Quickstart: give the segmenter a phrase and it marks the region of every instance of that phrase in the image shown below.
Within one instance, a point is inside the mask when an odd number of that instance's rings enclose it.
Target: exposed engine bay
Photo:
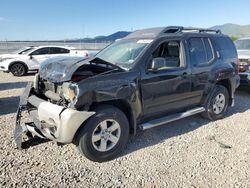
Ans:
[[[73,58],[66,57],[58,59],[59,58],[53,59],[48,62],[46,62],[41,66],[39,74],[35,75],[34,87],[34,91],[36,95],[45,100],[58,105],[66,107],[72,107],[75,102],[77,93],[79,93],[77,83],[83,80],[99,75],[112,73],[116,71],[120,71],[123,70],[119,67],[109,63],[97,58],[91,59],[87,61],[81,58]]]

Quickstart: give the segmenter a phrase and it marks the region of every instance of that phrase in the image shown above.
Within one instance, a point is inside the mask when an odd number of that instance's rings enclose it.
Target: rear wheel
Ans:
[[[83,126],[79,131],[77,137],[77,141],[80,152],[86,156],[90,160],[98,162],[102,162],[110,160],[116,157],[123,149],[126,145],[129,135],[129,124],[127,119],[123,112],[116,108],[108,105],[104,105],[99,107],[95,110],[96,114],[91,117]]]
[[[14,76],[22,76],[26,74],[27,72],[27,70],[24,64],[20,63],[14,63],[12,66],[11,64],[10,71]]]
[[[227,88],[224,88],[226,87],[220,85],[216,85],[216,86],[212,92],[210,99],[207,102],[206,107],[205,105],[206,111],[202,113],[203,116],[208,119],[213,120],[221,119],[224,115],[228,107],[229,101],[229,96]]]

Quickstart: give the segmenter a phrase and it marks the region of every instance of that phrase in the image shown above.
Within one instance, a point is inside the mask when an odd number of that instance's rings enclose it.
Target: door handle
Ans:
[[[187,78],[188,74],[189,73],[185,72],[182,74],[182,78]]]

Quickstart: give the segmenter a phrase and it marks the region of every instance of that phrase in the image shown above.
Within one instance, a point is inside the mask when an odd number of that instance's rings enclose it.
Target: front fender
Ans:
[[[138,94],[137,93],[139,89],[138,84],[138,74],[129,72],[125,72],[125,73],[112,74],[104,76],[99,76],[88,79],[81,82],[77,83],[78,91],[79,91],[76,102],[75,107],[76,109],[80,108],[85,105],[90,105],[94,102],[102,102],[121,99],[124,100],[131,102],[135,102]]]

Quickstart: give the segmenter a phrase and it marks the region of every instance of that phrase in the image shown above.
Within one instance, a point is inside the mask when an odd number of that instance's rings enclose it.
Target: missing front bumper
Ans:
[[[66,108],[49,102],[30,94],[32,87],[32,83],[29,83],[26,88],[23,94],[20,98],[20,103],[17,111],[16,120],[16,125],[14,133],[14,137],[16,145],[20,150],[22,147],[22,140],[23,134],[31,133],[39,137],[48,139],[53,140],[60,143],[71,143],[77,131],[82,124],[91,116],[96,112],[78,111],[70,108]],[[28,111],[31,122],[22,122],[22,114],[24,111]]]

